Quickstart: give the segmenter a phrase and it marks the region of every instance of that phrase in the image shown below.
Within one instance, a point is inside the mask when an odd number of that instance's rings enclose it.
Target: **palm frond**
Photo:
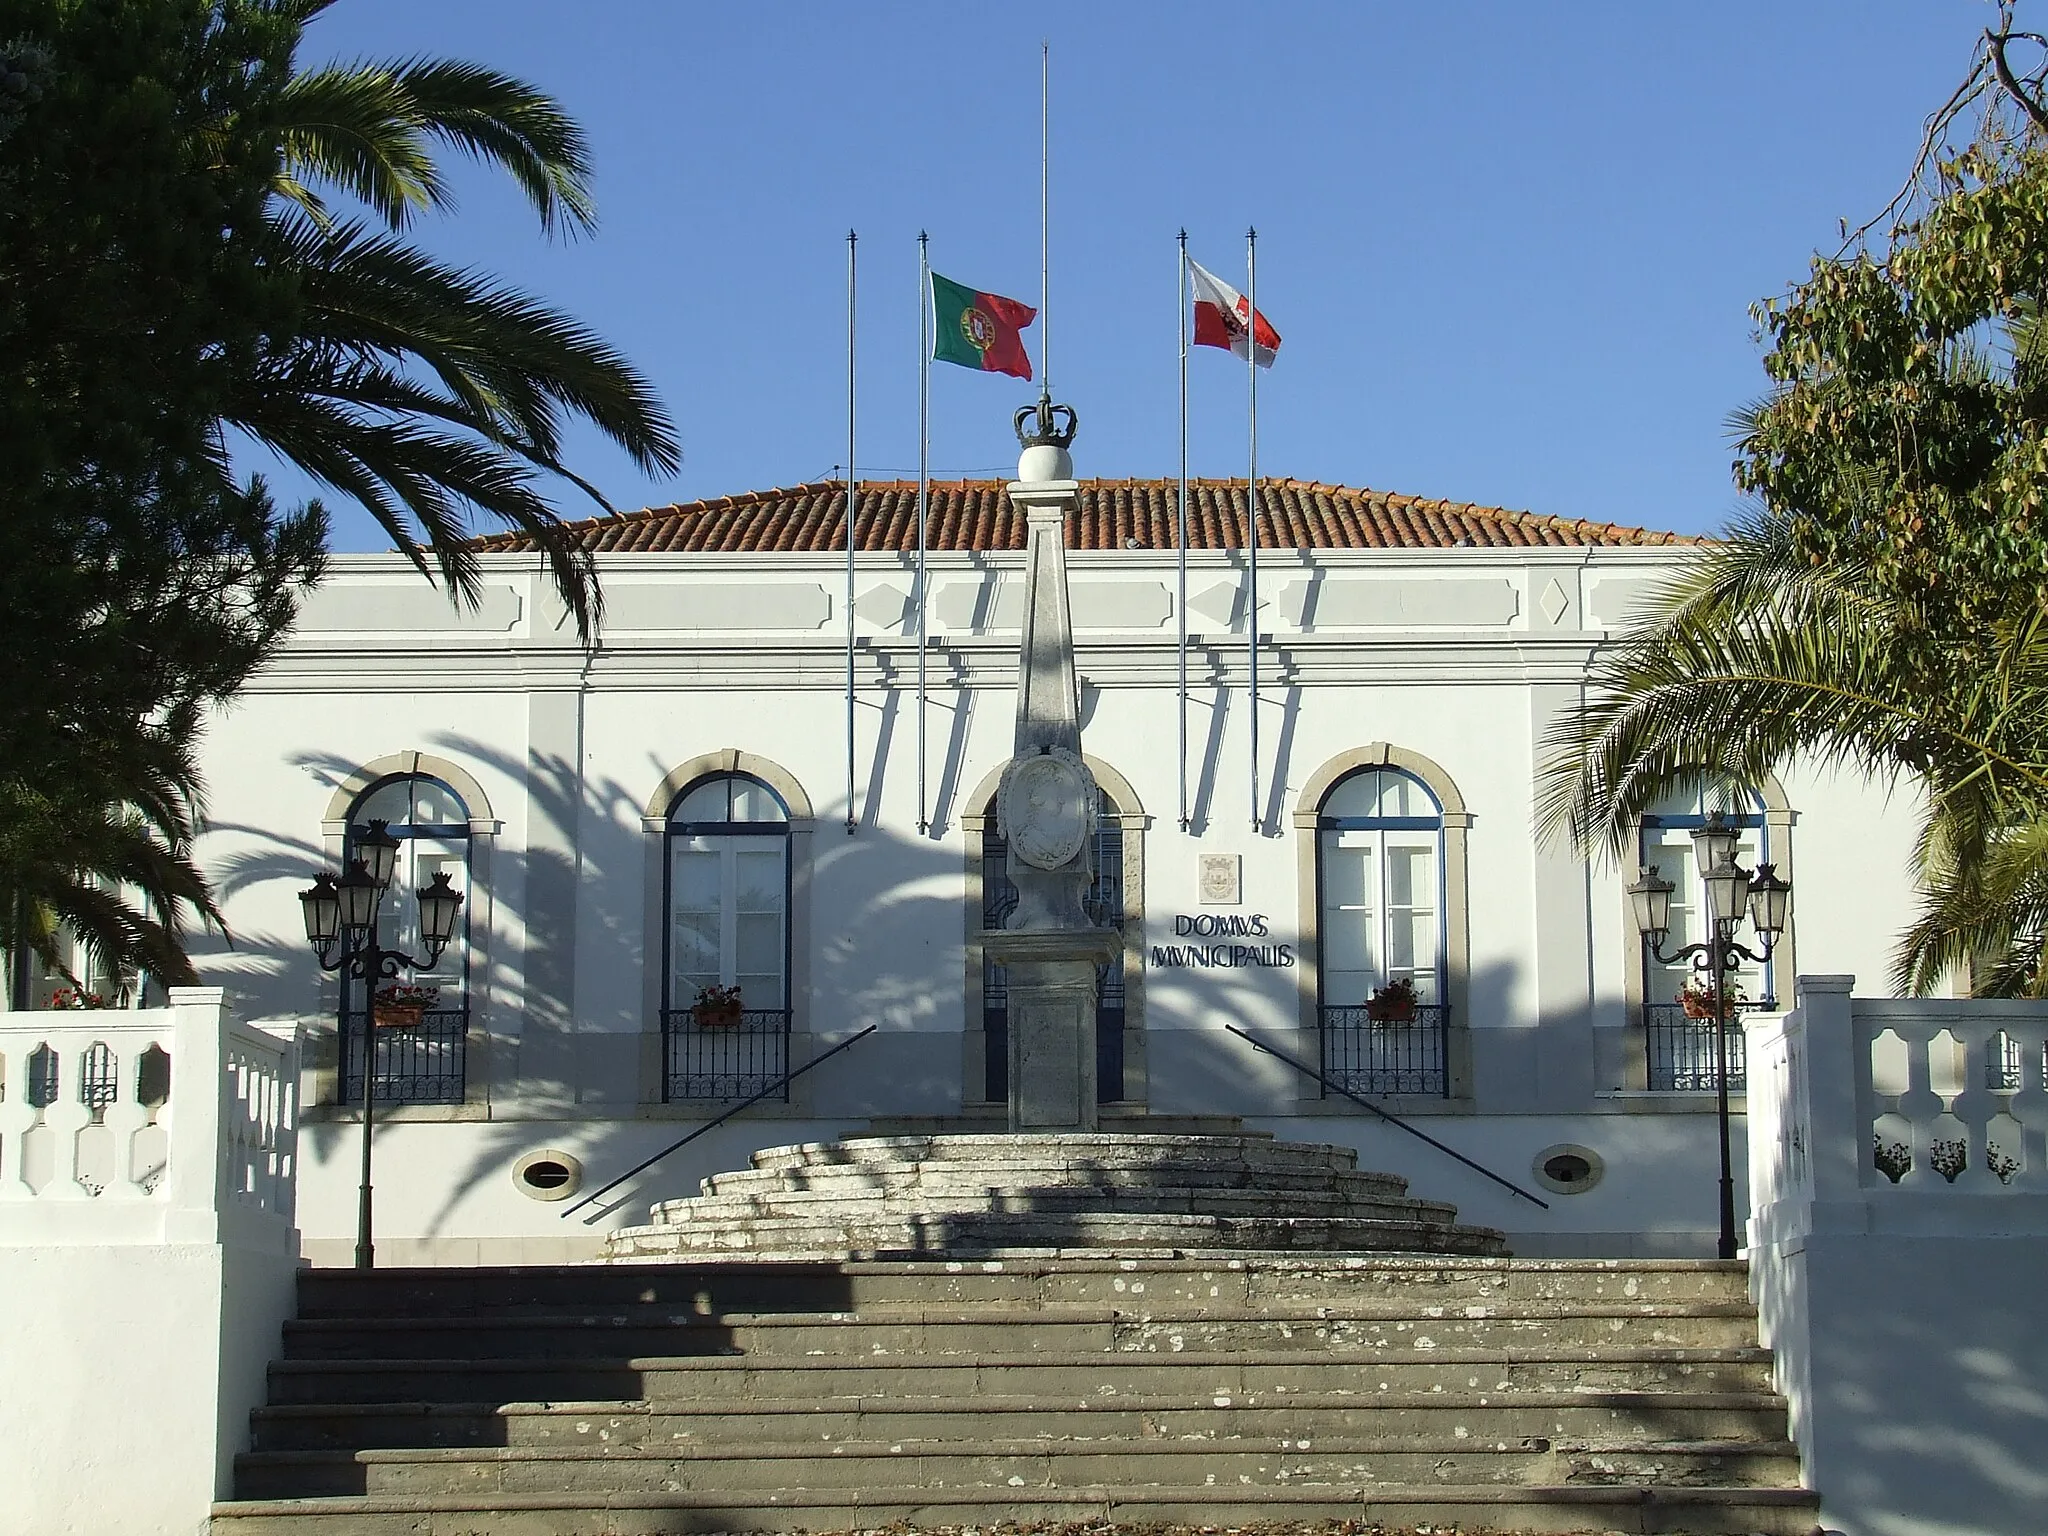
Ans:
[[[386,67],[344,64],[295,73],[278,95],[276,125],[282,157],[275,190],[307,210],[317,225],[328,224],[323,203],[305,187],[308,182],[323,182],[362,202],[394,229],[403,228],[416,212],[447,205],[447,184],[426,147],[409,93]]]
[[[595,211],[590,189],[593,170],[585,135],[554,99],[526,83],[487,68],[456,61],[411,59],[390,67],[393,77],[405,93],[416,122],[428,133],[479,160],[503,168],[523,190],[546,230],[590,231],[595,228]]]
[[[2043,936],[2048,933],[2048,819],[2035,819],[2011,828],[1990,842],[1978,858],[1960,859],[1938,853],[1923,865],[1923,888],[1920,911],[1895,950],[1891,983],[1900,991],[1926,993],[1952,974],[1970,975],[1974,995],[1998,997],[2048,997],[2048,970],[2044,970]]]
[[[579,126],[545,92],[501,72],[458,61],[413,58],[392,63],[360,61],[299,72],[287,83],[275,106],[275,125],[284,158],[276,189],[322,223],[323,206],[306,189],[308,183],[322,182],[358,200],[397,232],[423,211],[452,209],[454,197],[432,151],[434,140],[507,173],[526,196],[546,231],[588,232],[595,223],[588,144]]]

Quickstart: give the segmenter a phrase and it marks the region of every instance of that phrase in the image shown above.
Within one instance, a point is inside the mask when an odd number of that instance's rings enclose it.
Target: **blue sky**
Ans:
[[[1711,530],[1733,510],[1726,418],[1764,384],[1748,305],[1800,278],[1813,251],[1882,208],[1909,168],[1924,118],[1961,77],[1992,6],[1982,0],[1717,0],[1716,4],[989,4],[657,3],[653,0],[342,0],[310,29],[304,59],[445,55],[488,63],[543,85],[586,126],[597,158],[597,236],[550,243],[508,188],[473,173],[460,176],[461,212],[419,225],[418,238],[446,258],[487,268],[578,316],[623,349],[652,380],[681,427],[687,461],[676,479],[650,480],[594,434],[575,437],[571,461],[625,508],[826,478],[844,458],[845,232],[860,232],[860,474],[914,474],[917,457],[917,232],[928,229],[936,270],[1035,303],[1038,281],[1039,41],[1052,43],[1052,380],[1080,413],[1079,474],[1172,476],[1177,462],[1175,231],[1185,225],[1195,259],[1242,287],[1245,227],[1259,228],[1259,301],[1285,342],[1260,391],[1261,472],[1683,531]],[[932,382],[934,473],[1008,474],[1016,456],[1009,419],[1035,388],[938,364]],[[1244,368],[1222,352],[1192,358],[1191,472],[1245,472]],[[373,523],[329,497],[342,550],[388,547]],[[564,487],[565,516],[589,511]]]

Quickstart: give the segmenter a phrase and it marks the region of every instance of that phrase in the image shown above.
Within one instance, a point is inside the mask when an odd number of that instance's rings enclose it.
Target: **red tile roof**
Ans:
[[[1260,481],[1259,535],[1262,548],[1380,548],[1656,546],[1697,543],[1691,536],[1288,479]],[[594,552],[824,552],[844,549],[844,482],[824,482],[730,496],[571,523],[582,547]],[[1174,547],[1177,480],[1101,479],[1081,482],[1081,507],[1068,526],[1069,546],[1081,550]],[[1025,540],[1026,516],[1010,504],[1003,480],[931,481],[926,546],[937,552],[1022,550]],[[917,483],[902,480],[859,482],[855,525],[861,551],[913,551],[916,543]],[[1188,546],[1200,550],[1239,548],[1244,544],[1245,489],[1242,481],[1189,481]],[[534,543],[522,534],[500,534],[475,541],[480,552],[530,551]]]

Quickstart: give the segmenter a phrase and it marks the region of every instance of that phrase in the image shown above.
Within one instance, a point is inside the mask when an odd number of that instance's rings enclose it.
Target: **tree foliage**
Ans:
[[[589,159],[579,130],[543,92],[489,70],[443,60],[298,68],[303,29],[331,0],[14,0],[0,44],[0,463],[0,808],[0,948],[25,944],[51,957],[60,923],[115,965],[190,979],[177,932],[185,917],[218,918],[189,853],[203,805],[194,749],[210,709],[231,698],[277,646],[322,564],[327,523],[320,505],[278,510],[259,481],[238,483],[229,471],[229,434],[247,433],[372,512],[412,560],[462,602],[478,590],[469,519],[479,513],[535,536],[584,635],[595,625],[598,597],[588,558],[570,546],[547,494],[554,485],[603,499],[561,460],[564,423],[585,418],[651,469],[675,467],[675,434],[649,388],[618,353],[569,318],[478,273],[447,268],[402,240],[411,219],[450,206],[439,154],[459,153],[506,170],[548,229],[590,229]],[[362,216],[338,217],[329,198],[360,206]]]
[[[545,231],[594,228],[588,149],[581,132],[554,101],[531,85],[468,63],[412,59],[293,70],[258,122],[226,117],[225,134],[250,131],[274,151],[270,261],[297,279],[298,314],[289,333],[274,333],[255,367],[244,371],[222,417],[370,512],[422,572],[438,577],[457,601],[473,601],[479,585],[470,518],[476,512],[528,535],[545,554],[558,589],[586,639],[601,603],[590,558],[565,532],[548,494],[562,485],[610,511],[599,489],[564,463],[562,429],[572,416],[592,424],[646,470],[670,473],[680,464],[676,435],[649,385],[618,352],[573,319],[484,275],[439,263],[400,237],[417,215],[453,206],[435,150],[451,151],[504,171],[523,192]],[[245,0],[298,29],[334,0]],[[372,222],[336,217],[322,190],[356,202]]]
[[[1866,227],[1834,254],[1817,256],[1804,283],[1756,308],[1770,393],[1736,418],[1735,482],[1759,503],[1664,594],[1660,609],[1596,662],[1585,709],[1550,735],[1540,821],[1588,846],[1628,847],[1639,818],[1663,794],[1706,780],[1752,782],[1795,759],[1919,785],[1927,808],[1917,847],[1922,907],[1897,950],[1895,984],[1924,991],[1961,971],[1984,993],[2048,995],[2041,940],[2048,911],[2048,445],[2048,117],[2048,41],[2018,30],[2006,6],[1962,88],[1929,120],[1925,150],[1881,237]],[[2016,49],[2040,47],[2045,63],[2030,71],[2015,64]]]
[[[191,750],[204,709],[237,689],[289,624],[295,592],[318,573],[325,524],[317,506],[279,515],[261,488],[228,479],[216,421],[271,331],[291,329],[298,306],[290,279],[264,260],[273,153],[209,130],[225,115],[257,120],[287,75],[289,32],[263,13],[113,0],[19,0],[0,82],[13,106],[0,142],[0,458],[10,469],[0,488],[0,882],[0,943],[54,955],[52,925],[59,920],[114,963],[190,980],[176,934],[183,915],[213,911],[187,853],[200,799]],[[139,908],[110,886],[140,893]]]

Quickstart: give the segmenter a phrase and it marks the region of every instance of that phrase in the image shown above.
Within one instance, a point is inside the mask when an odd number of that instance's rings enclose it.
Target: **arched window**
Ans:
[[[343,868],[358,857],[357,844],[372,820],[382,820],[400,845],[392,881],[379,909],[379,936],[386,947],[422,956],[416,893],[444,871],[465,899],[456,935],[433,966],[372,986],[360,979],[344,979],[340,988],[341,1103],[361,1101],[364,1041],[375,992],[394,987],[421,988],[427,1005],[414,1027],[375,1029],[375,1098],[378,1103],[460,1104],[466,1099],[470,976],[469,918],[477,908],[470,871],[470,808],[448,782],[424,773],[400,773],[378,778],[360,792],[349,808],[343,846]]]
[[[1753,792],[1706,791],[1671,797],[1641,819],[1640,865],[1655,868],[1673,884],[1666,953],[1710,937],[1712,922],[1691,835],[1714,809],[1740,834],[1735,860],[1753,873],[1758,863],[1776,860],[1764,799]],[[1670,967],[1659,963],[1645,940],[1640,948],[1641,992],[1649,1089],[1664,1091],[1713,1092],[1717,1086],[1713,1019],[1689,1017],[1680,996],[1697,975],[1687,960]],[[1778,991],[1774,962],[1759,966],[1744,961],[1732,972],[1731,1017],[1750,1007],[1775,1008]],[[1728,1030],[1727,1060],[1730,1088],[1739,1092],[1747,1085],[1744,1037],[1740,1027]],[[1738,941],[1755,950],[1754,938],[1738,935]]]
[[[1400,768],[1376,764],[1351,771],[1330,787],[1317,810],[1316,879],[1319,957],[1318,1006],[1324,1074],[1359,1093],[1449,1095],[1448,1008],[1445,876],[1445,818],[1441,803],[1423,780]]]
[[[1093,922],[1123,932],[1126,920],[1125,883],[1125,832],[1117,803],[1098,785],[1093,856],[1094,876],[1083,907]],[[1127,1019],[1127,990],[1122,949],[1099,971],[1096,1027],[1098,1103],[1122,1103],[1125,1095],[1125,1030]],[[985,1044],[985,1094],[988,1101],[1001,1104],[1008,1098],[1008,970],[983,953],[982,964],[982,1007]],[[982,828],[982,930],[1000,930],[1017,901],[1017,891],[1007,872],[1008,849],[991,806]]]
[[[665,1097],[670,1101],[722,1101],[746,1098],[774,1084],[787,1069],[790,1011],[791,813],[782,796],[762,780],[745,773],[718,773],[695,780],[678,792],[668,812],[664,880],[663,1041]]]
[[[123,1007],[153,1005],[161,1000],[161,989],[151,985],[147,976],[119,972],[77,938],[68,927],[59,924],[52,936],[56,952],[56,964],[47,963],[25,944],[18,947],[5,969],[7,1005],[17,1010],[66,1008],[74,1006],[74,992],[100,999],[91,1006]]]

